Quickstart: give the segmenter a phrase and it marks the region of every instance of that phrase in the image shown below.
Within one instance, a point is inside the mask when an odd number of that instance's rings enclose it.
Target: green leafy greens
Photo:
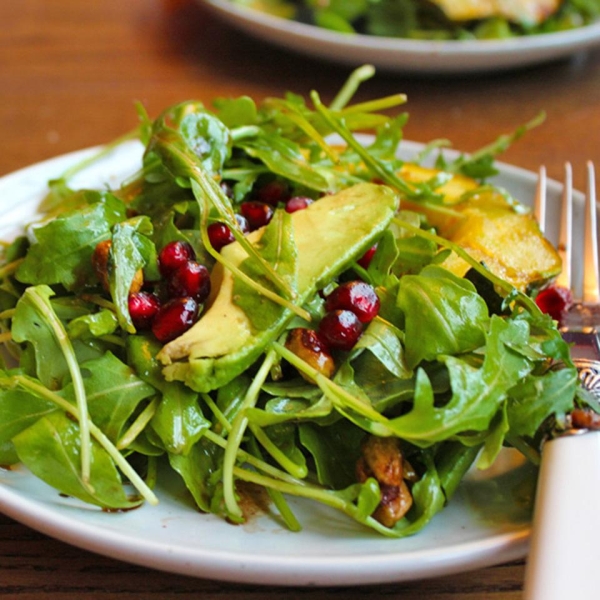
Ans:
[[[453,215],[439,189],[457,173],[481,179],[475,191],[488,190],[494,156],[538,120],[478,152],[452,161],[439,152],[436,165],[444,170],[418,183],[404,177],[398,151],[406,114],[386,115],[406,101],[402,94],[353,105],[350,100],[358,85],[374,74],[370,66],[358,69],[328,107],[313,91],[310,104],[298,95],[267,99],[258,107],[249,97],[216,100],[212,110],[195,101],[172,106],[152,122],[140,108],[142,123],[136,135],[146,144],[140,171],[116,189],[100,191],[70,189],[76,166],[53,182],[43,207],[49,214],[6,248],[1,275],[3,339],[17,359],[0,372],[0,451],[4,465],[19,462],[61,492],[112,511],[158,500],[151,489],[160,463],[178,472],[199,508],[239,523],[245,519],[239,498],[241,481],[263,486],[290,530],[301,529],[285,498],[292,495],[324,503],[385,536],[400,537],[416,533],[442,509],[471,465],[489,466],[504,445],[515,446],[535,462],[542,438],[552,427],[560,428],[572,407],[592,402],[581,394],[567,348],[550,317],[542,315],[531,298],[491,272],[460,247],[437,234],[423,214]],[[149,331],[135,325],[128,309],[132,283],[140,272],[147,283],[160,279],[157,256],[168,241],[188,242],[208,268],[231,270],[235,299],[256,332],[278,322],[278,337],[215,387],[198,392],[166,376],[158,356],[162,346]],[[314,295],[298,303],[298,249],[291,217],[280,207],[257,244],[236,226],[240,205],[264,185],[275,183],[314,202],[358,184],[374,181],[387,186],[413,209],[401,209],[377,239],[377,251],[370,265],[359,265],[352,256]],[[323,294],[349,278],[362,278],[376,288],[382,307],[352,351],[335,353],[335,372],[328,376],[285,346],[285,332],[294,327],[314,328],[324,313]],[[375,516],[383,498],[382,482],[372,475],[357,481],[356,468],[367,439],[393,439],[414,471],[408,485],[413,506],[395,524],[385,524]],[[493,311],[475,283],[446,269],[443,261],[452,253],[462,258],[497,293],[502,310]],[[207,230],[215,221],[228,225],[247,258],[238,266],[212,246]],[[91,263],[96,246],[110,240],[106,284]],[[374,131],[366,143],[356,132]],[[437,153],[435,141],[424,153]]]

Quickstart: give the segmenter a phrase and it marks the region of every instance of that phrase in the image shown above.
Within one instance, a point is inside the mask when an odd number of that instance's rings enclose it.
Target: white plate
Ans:
[[[535,64],[565,57],[600,44],[600,22],[568,31],[500,40],[430,41],[360,35],[348,35],[326,30],[322,28],[277,17],[223,0],[199,0],[232,25],[258,38],[304,54],[333,61],[355,67],[369,63],[383,70],[420,73],[460,73],[493,71]]]
[[[494,472],[479,474],[463,482],[447,508],[435,518],[425,530],[410,538],[397,540],[382,537],[329,509],[304,501],[291,501],[305,530],[297,534],[284,530],[275,516],[255,516],[244,526],[233,526],[211,515],[198,514],[176,474],[166,473],[157,490],[160,504],[123,513],[107,513],[72,499],[67,499],[20,467],[0,471],[0,510],[15,519],[53,537],[88,550],[145,566],[194,576],[240,582],[285,585],[334,585],[379,583],[417,579],[474,569],[523,557],[526,553],[535,473],[531,467],[515,460],[515,454],[507,453]],[[46,182],[62,173],[65,168],[94,151],[85,150],[38,164],[0,179],[0,239],[7,239],[19,232],[22,224],[34,218],[38,203],[46,191]],[[129,142],[72,182],[75,187],[113,185],[138,169],[141,146]],[[529,172],[500,163],[501,173],[498,182],[523,200],[532,198],[536,177]],[[403,141],[401,155],[407,159],[421,149],[421,145]],[[549,182],[550,195],[558,199],[560,188],[553,182]],[[557,215],[550,204],[549,219]]]

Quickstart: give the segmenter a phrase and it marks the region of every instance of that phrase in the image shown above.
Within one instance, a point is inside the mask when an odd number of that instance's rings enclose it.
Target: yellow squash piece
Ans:
[[[445,14],[450,21],[459,22],[497,17],[504,18],[515,23],[534,25],[542,23],[557,11],[563,0],[429,0],[434,4],[438,6]]]
[[[428,208],[402,200],[402,207],[422,212],[431,224],[436,227],[441,235],[465,249],[473,258],[482,263],[493,273],[509,282],[521,291],[540,285],[559,274],[562,266],[558,252],[544,236],[532,214],[521,205],[516,205],[499,192],[491,188],[482,188],[478,191],[479,185],[476,181],[461,175],[455,175],[436,191],[444,194],[446,212]],[[400,173],[405,180],[419,182],[430,180],[439,171],[405,163]],[[454,253],[444,262],[444,266],[459,276],[463,276],[471,267]]]

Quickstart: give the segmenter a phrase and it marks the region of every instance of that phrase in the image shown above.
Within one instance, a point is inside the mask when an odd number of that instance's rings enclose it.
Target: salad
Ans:
[[[433,142],[409,163],[396,158],[407,114],[388,115],[406,101],[403,94],[352,104],[354,91],[374,70],[365,66],[355,71],[329,106],[313,91],[309,101],[292,93],[257,104],[248,97],[216,100],[211,108],[191,100],[168,108],[153,121],[140,106],[140,125],[132,135],[145,145],[139,171],[115,188],[72,189],[72,178],[89,160],[52,181],[38,219],[3,247],[0,290],[2,337],[7,357],[0,375],[0,460],[3,465],[21,464],[58,491],[111,512],[159,502],[153,488],[164,465],[179,474],[200,510],[237,523],[245,521],[244,495],[249,486],[265,490],[288,528],[302,528],[286,500],[292,495],[333,507],[370,529],[392,538],[415,534],[446,506],[467,470],[491,466],[503,447],[509,445],[537,463],[544,438],[569,426],[572,410],[599,410],[578,384],[577,373],[554,321],[532,299],[560,271],[560,260],[523,204],[486,182],[494,173],[494,157],[541,120],[535,119],[470,156],[445,159],[442,140]],[[102,156],[124,141],[119,139],[98,153]],[[425,157],[435,157],[435,167],[422,166]]]
[[[590,24],[600,16],[600,2],[596,0],[559,0],[483,1],[479,2],[448,0],[324,0],[230,0],[234,3],[280,17],[290,19],[346,34],[356,33],[376,36],[436,40],[500,39],[562,31]]]

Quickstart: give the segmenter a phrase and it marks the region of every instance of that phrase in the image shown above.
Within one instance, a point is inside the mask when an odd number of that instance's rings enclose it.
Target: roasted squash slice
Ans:
[[[510,201],[498,191],[487,187],[477,191],[480,186],[475,180],[461,175],[455,175],[437,190],[444,195],[444,206],[452,210],[445,212],[427,208],[403,199],[402,206],[425,214],[429,223],[436,227],[441,235],[465,249],[474,258],[485,265],[490,271],[510,282],[518,289],[523,291],[540,286],[557,275],[562,267],[560,256],[551,243],[545,238],[532,214],[524,206]],[[421,182],[432,179],[439,171],[405,163],[400,173],[406,181]],[[470,265],[453,253],[443,265],[456,274],[462,276],[468,271]]]

